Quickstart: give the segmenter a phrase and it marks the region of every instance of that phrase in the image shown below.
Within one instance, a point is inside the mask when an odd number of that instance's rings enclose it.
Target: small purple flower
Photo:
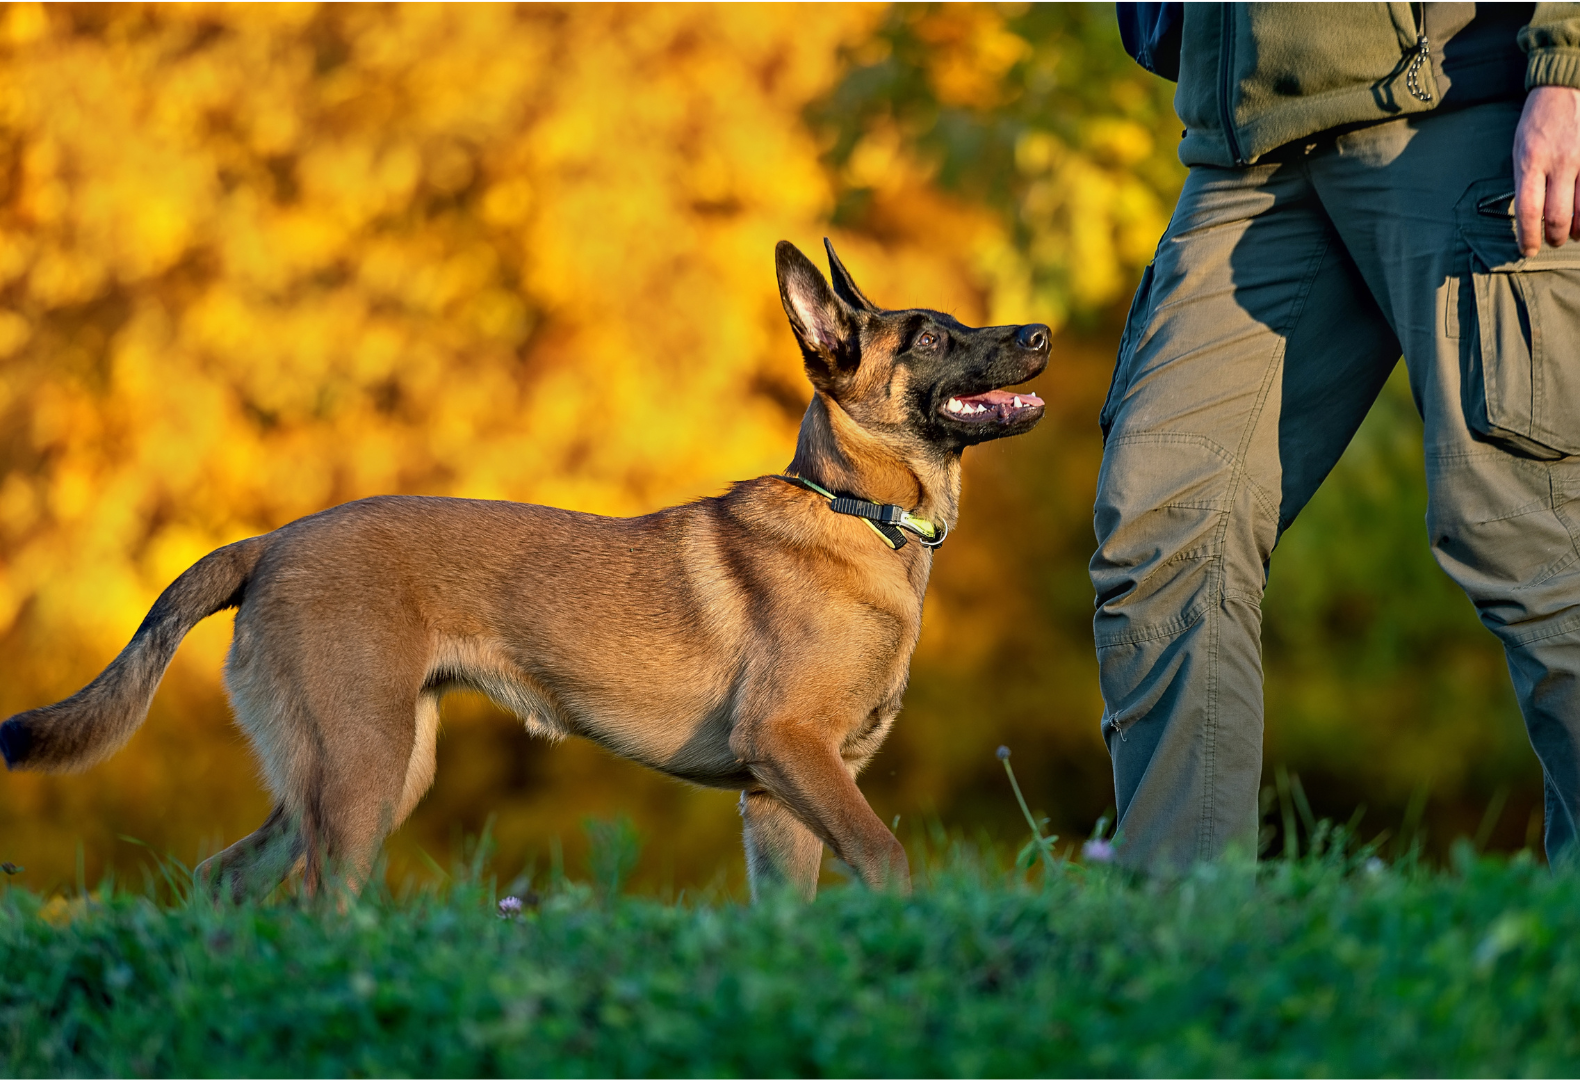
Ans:
[[[498,908],[500,916],[507,919],[520,914],[523,909],[523,900],[516,896],[506,896],[498,901]]]
[[[1099,863],[1110,863],[1114,860],[1115,852],[1113,844],[1109,841],[1101,839],[1093,839],[1085,842],[1082,848],[1083,859],[1088,862]]]

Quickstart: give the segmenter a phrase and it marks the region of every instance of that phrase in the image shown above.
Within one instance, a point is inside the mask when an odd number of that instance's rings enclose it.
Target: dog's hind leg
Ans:
[[[207,880],[234,882],[225,889],[237,897],[265,892],[300,864],[305,891],[318,893],[327,874],[356,892],[368,878],[384,838],[406,818],[433,780],[438,716],[437,697],[397,670],[381,686],[334,669],[339,658],[331,654],[312,680],[293,678],[301,665],[280,663],[266,679],[264,664],[245,654],[232,666],[229,681],[238,716],[263,761],[265,775],[280,807],[263,829],[210,860]],[[289,837],[289,860],[273,855],[276,832]]]
[[[304,857],[305,846],[298,822],[281,805],[277,805],[258,830],[203,862],[195,869],[196,884],[216,898],[239,903],[248,899],[260,899],[291,874]]]
[[[422,797],[432,785],[436,770],[436,747],[440,710],[438,693],[426,690],[418,695],[415,712],[416,720],[413,745],[406,769],[400,800],[396,812],[393,827],[398,827],[410,814]]]
[[[397,609],[381,609],[368,593],[354,621],[311,615],[311,597],[277,596],[262,588],[238,616],[226,680],[238,722],[251,739],[301,860],[304,890],[312,895],[325,884],[326,873],[355,892],[367,881],[384,838],[404,820],[432,782],[439,700],[425,684],[428,659],[425,638]],[[267,878],[264,856],[270,849],[261,836],[223,852],[214,869],[238,878],[248,887]],[[256,876],[248,869],[251,859],[261,860]]]
[[[326,870],[355,892],[368,880],[383,840],[402,823],[433,780],[438,704],[431,694],[417,693],[409,697],[390,695],[386,700],[349,703],[327,714],[335,716],[335,722],[318,724],[320,759],[316,783],[311,785],[306,813],[307,864],[304,882],[310,891],[316,891]]]
[[[775,887],[787,887],[808,901],[815,897],[824,844],[785,805],[772,795],[762,792],[742,791],[740,802],[748,877],[752,897],[754,901]]]

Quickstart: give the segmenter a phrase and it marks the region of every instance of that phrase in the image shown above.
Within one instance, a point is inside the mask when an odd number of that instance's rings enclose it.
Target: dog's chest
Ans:
[[[858,769],[863,768],[884,742],[898,715],[899,702],[897,697],[893,702],[872,710],[858,727],[847,736],[840,748],[840,756]]]

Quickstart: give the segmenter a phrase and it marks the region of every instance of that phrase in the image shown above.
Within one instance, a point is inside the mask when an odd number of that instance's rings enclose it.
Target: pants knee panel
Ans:
[[[1560,632],[1580,619],[1580,549],[1576,543],[1576,527],[1580,522],[1580,505],[1571,500],[1564,477],[1580,468],[1570,461],[1548,463],[1524,459],[1494,448],[1429,457],[1427,467],[1429,491],[1428,528],[1435,559],[1473,601],[1483,621],[1512,646]]]
[[[1089,569],[1097,597],[1096,638],[1100,646],[1176,634],[1228,593],[1260,590],[1263,562],[1276,534],[1276,514],[1267,513],[1248,483],[1237,481],[1234,457],[1207,437],[1184,433],[1120,433],[1108,442],[1100,475],[1094,519],[1098,545]]]

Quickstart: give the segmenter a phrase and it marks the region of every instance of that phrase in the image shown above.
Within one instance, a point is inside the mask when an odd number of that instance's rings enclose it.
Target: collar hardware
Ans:
[[[801,476],[778,475],[779,479],[812,491],[829,500],[829,507],[833,512],[860,518],[892,549],[897,550],[906,544],[907,539],[903,530],[911,532],[923,547],[935,548],[941,545],[947,535],[947,526],[937,525],[894,504],[881,504],[848,496],[837,495]]]

